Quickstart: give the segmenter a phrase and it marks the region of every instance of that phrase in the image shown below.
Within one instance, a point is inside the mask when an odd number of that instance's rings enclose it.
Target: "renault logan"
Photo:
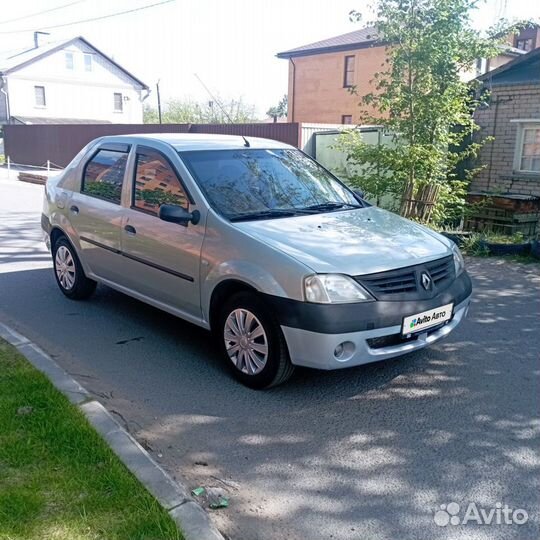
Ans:
[[[99,282],[212,331],[219,341],[223,358],[240,381],[253,388],[269,387],[287,380],[296,365],[329,370],[392,358],[424,347],[448,335],[467,315],[472,286],[458,248],[449,240],[427,228],[370,205],[320,165],[294,147],[275,141],[234,136],[160,134],[104,137],[89,143],[60,175],[46,182],[42,224],[53,258],[55,278],[62,293],[73,300],[90,297]]]

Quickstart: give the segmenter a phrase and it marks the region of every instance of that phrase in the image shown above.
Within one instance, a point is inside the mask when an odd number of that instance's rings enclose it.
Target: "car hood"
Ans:
[[[233,224],[239,229],[264,243],[274,247],[305,264],[315,272],[334,272],[352,275],[367,274],[412,265],[445,256],[451,253],[451,244],[449,240],[433,231],[390,212],[374,207],[362,209],[237,223]]]

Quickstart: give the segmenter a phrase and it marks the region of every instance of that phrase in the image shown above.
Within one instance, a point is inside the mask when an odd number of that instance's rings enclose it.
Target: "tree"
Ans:
[[[255,121],[255,106],[245,103],[242,98],[238,99],[211,101],[200,103],[190,99],[181,100],[179,99],[170,99],[165,103],[162,114],[162,123],[212,123],[216,124],[229,123],[247,123]],[[144,123],[158,123],[158,117],[157,110],[147,105],[144,110]]]
[[[341,142],[346,151],[349,163],[362,166],[362,175],[351,179],[352,183],[361,185],[373,197],[391,194],[399,200],[401,213],[410,217],[440,222],[463,209],[466,186],[474,169],[464,177],[457,173],[457,165],[466,159],[476,156],[481,145],[480,141],[468,142],[479,128],[471,115],[480,104],[471,85],[459,75],[469,70],[477,58],[490,58],[499,53],[497,40],[490,36],[482,37],[471,27],[470,14],[478,0],[378,0],[376,27],[386,48],[387,58],[382,70],[374,76],[374,91],[362,97],[362,123],[381,125],[386,132],[393,134],[393,144],[374,146],[364,145],[358,134],[350,133],[343,136]],[[429,195],[435,201],[435,206],[424,207],[409,201]],[[499,26],[496,31],[502,41],[504,34]],[[367,108],[378,111],[377,116],[368,112]],[[358,18],[358,14],[352,11],[352,16]]]
[[[270,107],[266,113],[268,116],[273,118],[274,123],[276,123],[278,119],[282,117],[286,117],[288,113],[288,96],[285,94],[279,102],[277,106]]]

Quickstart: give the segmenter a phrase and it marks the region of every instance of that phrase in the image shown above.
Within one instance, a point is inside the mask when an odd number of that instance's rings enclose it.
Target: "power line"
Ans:
[[[52,8],[42,11],[22,16],[8,20],[4,20],[0,21],[0,24],[5,24],[18,21],[24,19],[32,18],[37,16],[59,10],[76,4],[81,3],[87,0],[79,0],[73,2]]]
[[[39,27],[40,30],[47,30],[69,26],[106,19],[151,8],[173,2],[176,0],[164,0],[156,3],[115,13],[110,14],[67,23],[47,26],[43,27],[44,26]],[[0,31],[0,34],[10,34],[27,32],[34,31],[35,27],[31,28],[9,31]]]

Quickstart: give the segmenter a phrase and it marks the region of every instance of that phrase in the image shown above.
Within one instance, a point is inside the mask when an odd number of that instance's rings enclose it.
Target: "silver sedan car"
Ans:
[[[348,367],[395,357],[426,346],[448,335],[467,315],[472,285],[459,250],[451,241],[429,229],[371,205],[316,162],[297,149],[276,141],[234,136],[159,134],[103,137],[88,144],[60,175],[46,182],[42,226],[53,257],[54,273],[60,290],[71,300],[90,297],[99,282],[214,332],[219,341],[225,362],[240,381],[253,388],[264,388],[284,382],[298,365],[328,370]]]

